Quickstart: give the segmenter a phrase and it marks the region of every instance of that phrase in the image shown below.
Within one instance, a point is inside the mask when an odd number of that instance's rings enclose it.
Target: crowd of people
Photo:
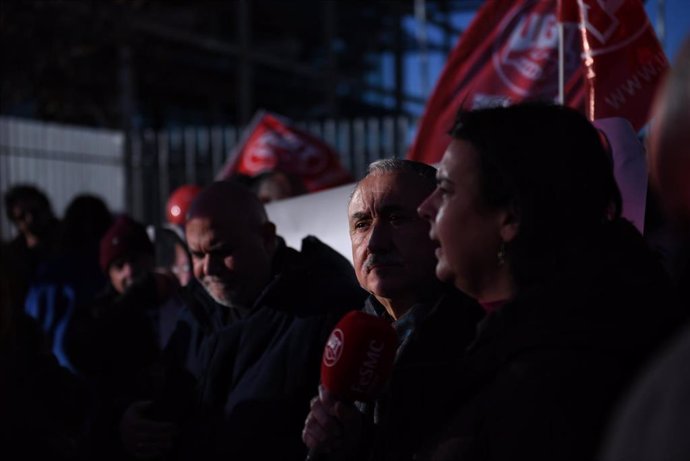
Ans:
[[[7,216],[17,229],[16,239],[3,244],[0,259],[0,410],[2,459],[118,460],[261,459],[527,461],[586,460],[689,460],[687,431],[690,400],[688,377],[688,256],[679,251],[690,230],[688,119],[678,107],[689,105],[690,42],[660,95],[650,148],[650,173],[660,210],[648,213],[671,231],[662,243],[646,236],[621,215],[623,199],[613,173],[612,158],[595,126],[575,110],[542,102],[459,112],[439,168],[408,160],[390,159],[373,162],[346,202],[353,263],[314,236],[305,236],[299,249],[288,247],[267,215],[263,203],[283,196],[290,182],[279,175],[265,175],[250,183],[238,179],[182,188],[170,197],[167,225],[153,234],[129,215],[114,215],[97,196],[78,196],[58,221],[45,194],[32,185],[17,185],[4,194]],[[322,353],[334,325],[351,309],[386,320],[398,336],[392,375],[372,402],[347,401],[318,385]]]

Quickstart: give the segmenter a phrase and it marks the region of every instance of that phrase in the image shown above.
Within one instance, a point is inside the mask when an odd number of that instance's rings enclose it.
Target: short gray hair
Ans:
[[[409,172],[428,180],[431,184],[436,185],[436,168],[424,163],[410,160],[393,158],[391,159],[383,159],[372,162],[368,167],[365,177],[375,173],[396,172]]]
[[[390,158],[375,161],[369,164],[366,174],[356,183],[350,195],[350,201],[358,188],[362,180],[373,174],[401,172],[408,172],[422,179],[432,189],[436,187],[436,168],[425,163],[403,159]]]

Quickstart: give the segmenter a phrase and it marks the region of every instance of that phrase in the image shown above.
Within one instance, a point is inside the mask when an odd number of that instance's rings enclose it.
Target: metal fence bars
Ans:
[[[135,130],[128,137],[122,132],[84,127],[76,127],[0,116],[0,193],[4,194],[11,186],[20,183],[34,184],[48,195],[59,218],[70,201],[76,194],[87,193],[101,196],[113,212],[127,212],[137,219],[148,224],[159,224],[165,217],[165,204],[171,191],[185,183],[207,184],[211,182],[241,137],[242,130],[236,127],[184,127],[155,131],[151,129]],[[300,122],[296,125],[322,138],[339,152],[343,166],[356,178],[361,178],[370,162],[383,158],[404,157],[414,129],[411,119],[404,117],[382,117]],[[9,239],[13,233],[10,224],[2,219],[2,239]]]
[[[130,140],[131,157],[130,168],[130,187],[131,197],[129,209],[134,216],[150,223],[160,223],[165,217],[165,204],[171,191],[182,184],[191,183],[202,185],[210,183],[224,164],[229,154],[241,138],[242,130],[235,127],[183,127],[157,131],[146,129],[133,133]],[[361,178],[370,162],[383,158],[404,157],[414,127],[408,117],[386,117],[348,120],[331,120],[295,123],[300,127],[318,136],[335,148],[344,167],[356,178]]]
[[[0,117],[0,193],[4,194],[13,185],[23,183],[35,185],[47,194],[57,215],[61,216],[74,195],[86,193],[100,196],[112,210],[122,210],[125,206],[125,192],[126,175],[124,157],[124,134],[116,131],[62,125],[8,117]],[[3,199],[0,203],[1,237],[5,240],[11,238],[13,230],[6,218]]]

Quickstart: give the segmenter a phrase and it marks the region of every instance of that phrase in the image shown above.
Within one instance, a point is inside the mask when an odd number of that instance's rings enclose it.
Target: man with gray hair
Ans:
[[[389,159],[371,163],[366,176],[356,185],[348,207],[349,230],[356,276],[360,284],[370,294],[363,311],[389,320],[398,334],[399,341],[393,374],[386,391],[372,404],[357,403],[357,407],[336,400],[322,389],[312,402],[303,433],[303,440],[310,449],[330,455],[333,459],[408,459],[425,435],[425,426],[443,411],[443,396],[439,387],[449,370],[448,365],[459,356],[473,337],[475,326],[482,314],[481,308],[462,293],[440,282],[435,276],[436,246],[429,238],[429,224],[417,215],[417,207],[436,187],[436,169],[428,165],[407,160]]]

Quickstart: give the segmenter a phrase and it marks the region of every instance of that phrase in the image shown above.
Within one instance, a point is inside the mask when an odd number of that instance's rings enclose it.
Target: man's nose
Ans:
[[[126,262],[122,265],[121,274],[123,278],[132,278],[134,271],[132,264],[128,262]]]
[[[211,276],[218,275],[222,269],[224,265],[224,258],[216,255],[209,254],[205,255],[203,269],[204,267],[204,274]]]
[[[387,223],[380,221],[375,221],[372,225],[367,247],[370,253],[384,253],[389,251],[392,246],[391,231],[390,227]]]

